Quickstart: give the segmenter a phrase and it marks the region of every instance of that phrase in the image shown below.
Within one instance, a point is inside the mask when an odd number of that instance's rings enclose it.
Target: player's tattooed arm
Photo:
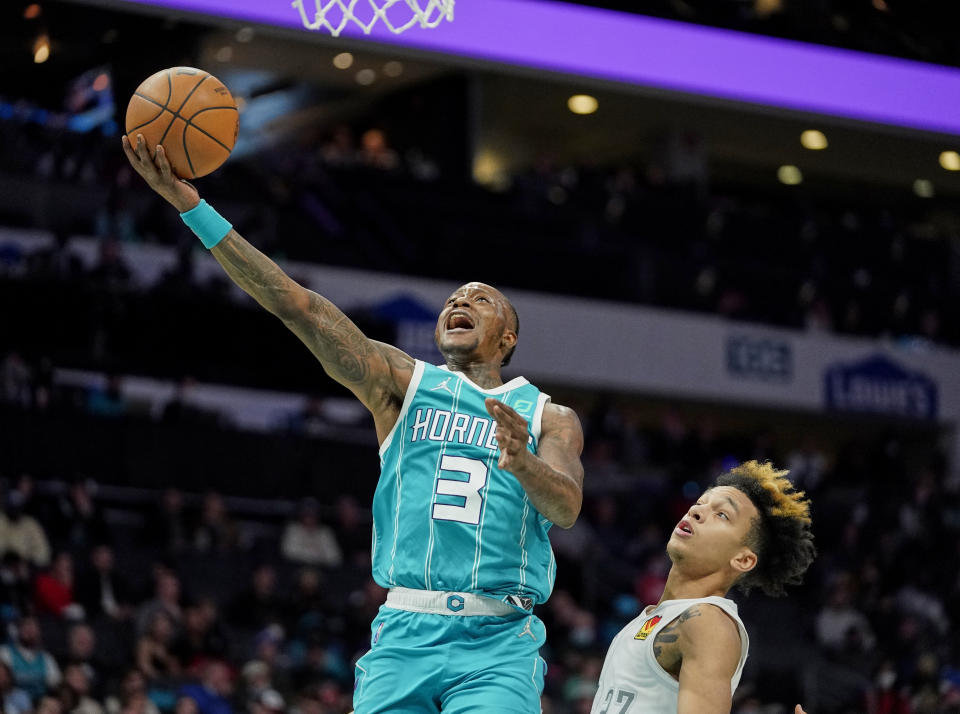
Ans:
[[[653,646],[654,655],[658,662],[663,668],[674,676],[678,675],[682,657],[677,644],[680,636],[680,628],[689,619],[701,616],[702,612],[699,604],[686,609],[675,619],[666,626],[656,635]]]
[[[269,311],[281,319],[315,354],[329,375],[355,393],[374,415],[378,433],[383,438],[392,426],[413,371],[414,360],[395,348],[369,340],[342,312],[326,299],[304,288],[291,279],[271,260],[242,238],[234,229],[211,252],[234,282]],[[138,134],[134,145],[124,135],[121,145],[131,165],[156,192],[182,213],[199,204],[199,194],[192,185],[174,176],[162,146],[158,146],[155,156],[151,157],[142,135]]]
[[[735,622],[721,609],[712,605],[700,605],[696,616],[688,617],[676,627],[676,645],[681,659],[679,673],[678,714],[729,714],[732,704],[731,681],[739,663],[741,647],[739,630]]]
[[[354,323],[329,300],[302,286],[285,274],[278,265],[240,236],[234,229],[210,252],[234,282],[294,332],[314,354],[329,375],[352,391],[377,417],[379,412],[402,399],[412,374],[414,360],[396,348],[368,339]]]
[[[535,508],[545,517],[560,527],[569,528],[575,523],[581,509],[584,472],[580,459],[583,447],[583,432],[576,412],[566,407],[549,404],[543,409],[541,433],[536,456],[528,450],[528,422],[510,407],[495,399],[486,399],[486,408],[497,423],[496,436],[500,452],[498,466],[512,473],[522,485]]]

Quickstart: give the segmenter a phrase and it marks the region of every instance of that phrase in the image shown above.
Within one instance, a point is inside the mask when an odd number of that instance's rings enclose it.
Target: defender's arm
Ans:
[[[741,646],[739,631],[735,622],[720,609],[711,605],[696,605],[700,616],[688,617],[678,628],[678,645],[682,659],[679,677],[678,714],[729,714],[732,704],[731,681],[739,663]]]

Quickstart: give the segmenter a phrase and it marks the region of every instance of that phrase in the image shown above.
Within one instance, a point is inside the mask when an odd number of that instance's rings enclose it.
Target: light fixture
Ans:
[[[254,38],[254,31],[252,27],[244,26],[237,30],[235,37],[236,41],[240,43],[248,43]]]
[[[399,77],[403,72],[404,68],[401,62],[393,60],[385,63],[383,69],[385,75],[392,78]]]
[[[803,178],[802,173],[799,168],[793,165],[784,165],[779,167],[777,174],[778,180],[785,185],[797,185],[803,182]]]
[[[804,148],[811,150],[822,150],[828,148],[828,142],[826,137],[821,131],[813,129],[809,129],[802,132],[801,137],[801,143]]]
[[[344,70],[349,68],[353,65],[354,59],[353,55],[348,52],[342,52],[333,57],[333,65],[338,69]]]
[[[233,58],[233,49],[230,45],[225,45],[217,50],[215,57],[218,62],[226,63],[231,61]]]
[[[925,198],[932,198],[934,195],[934,186],[931,180],[917,178],[913,183],[913,191],[918,197]]]
[[[579,94],[571,96],[568,100],[567,105],[570,111],[579,115],[587,115],[595,113],[598,108],[598,102],[596,98],[590,95]]]
[[[939,157],[939,161],[942,168],[949,171],[960,171],[960,154],[951,150],[942,152]]]
[[[376,72],[372,69],[366,68],[358,71],[355,77],[357,83],[364,86],[369,86],[376,80]]]
[[[33,45],[34,62],[38,64],[46,62],[49,58],[51,50],[48,35],[44,34],[38,36]]]

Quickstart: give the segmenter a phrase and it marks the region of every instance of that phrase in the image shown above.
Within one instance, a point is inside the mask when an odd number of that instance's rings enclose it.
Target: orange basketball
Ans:
[[[238,110],[231,93],[218,79],[203,70],[187,67],[175,67],[160,71],[148,78],[139,86],[128,104],[125,123],[126,134],[135,147],[137,134],[142,134],[149,150],[154,156],[156,144],[162,144],[174,172],[178,177],[186,179],[204,176],[216,170],[225,162],[235,145],[238,129]]]

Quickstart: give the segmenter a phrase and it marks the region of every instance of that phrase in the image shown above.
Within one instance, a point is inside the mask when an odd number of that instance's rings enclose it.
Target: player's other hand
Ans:
[[[797,704],[795,708],[794,714],[807,714],[800,704]]]
[[[517,412],[497,399],[487,398],[485,404],[487,411],[496,421],[496,437],[500,452],[498,463],[499,468],[510,471],[520,467],[523,461],[530,453],[527,449],[529,435],[527,421]]]
[[[136,144],[132,146],[126,134],[122,138],[123,150],[133,168],[143,177],[150,187],[182,213],[196,207],[200,200],[197,190],[189,183],[179,178],[173,173],[162,146],[158,146],[154,157],[152,159],[142,135],[138,134],[136,138]]]

